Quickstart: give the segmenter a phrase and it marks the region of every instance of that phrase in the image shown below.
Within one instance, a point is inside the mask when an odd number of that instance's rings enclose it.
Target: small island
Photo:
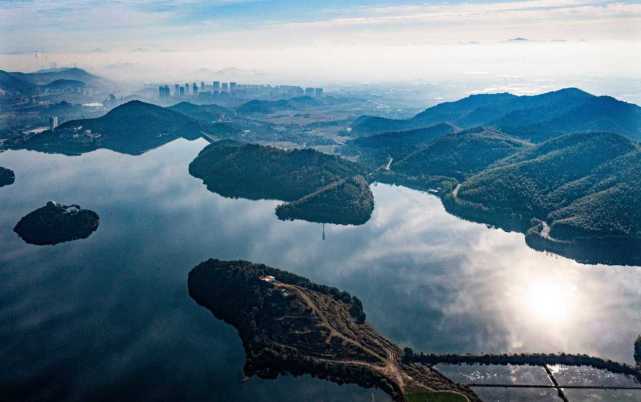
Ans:
[[[246,354],[245,375],[269,379],[286,373],[296,376],[307,374],[341,384],[350,383],[382,389],[396,401],[429,400],[433,397],[443,401],[469,402],[481,400],[468,388],[455,383],[427,365],[403,360],[400,348],[379,334],[365,321],[366,317],[359,299],[335,288],[315,284],[305,278],[267,266],[244,261],[223,261],[211,259],[198,265],[189,274],[188,285],[190,297],[210,311],[218,318],[235,327],[240,335]]]
[[[15,180],[15,175],[13,171],[9,169],[2,167],[0,167],[0,187],[1,187],[13,184]]]
[[[15,226],[14,230],[26,243],[37,245],[54,245],[60,243],[89,237],[98,227],[99,223],[99,216],[94,212],[90,210],[82,209],[77,205],[64,205],[50,201],[43,207],[39,208],[23,217]]]

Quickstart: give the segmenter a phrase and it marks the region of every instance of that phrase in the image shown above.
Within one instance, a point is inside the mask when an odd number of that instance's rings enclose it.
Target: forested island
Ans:
[[[367,221],[371,215],[374,205],[373,197],[368,184],[364,177],[366,170],[363,166],[335,156],[308,149],[288,151],[266,146],[242,143],[230,140],[223,140],[208,145],[189,166],[189,171],[192,176],[202,179],[209,190],[227,197],[238,197],[250,199],[275,199],[289,202],[277,208],[277,216],[282,219],[303,219],[315,222],[346,224],[361,224]]]
[[[35,210],[20,219],[14,230],[25,242],[36,245],[54,245],[60,243],[89,237],[98,227],[99,223],[99,216],[93,211],[80,208],[78,205],[64,205],[49,200],[45,206]]]
[[[270,379],[285,374],[297,376],[307,374],[341,384],[352,383],[367,387],[377,387],[389,394],[396,401],[407,401],[420,395],[427,399],[437,397],[444,401],[479,401],[478,397],[467,387],[454,383],[427,365],[403,360],[401,349],[375,331],[367,322],[360,300],[344,291],[314,283],[302,277],[260,264],[255,264],[245,261],[223,261],[211,259],[198,265],[189,273],[188,286],[190,296],[199,304],[211,311],[215,316],[236,328],[242,340],[246,355],[244,375]]]
[[[9,169],[2,167],[0,167],[0,187],[1,187],[13,184],[15,180],[15,175],[13,171]]]

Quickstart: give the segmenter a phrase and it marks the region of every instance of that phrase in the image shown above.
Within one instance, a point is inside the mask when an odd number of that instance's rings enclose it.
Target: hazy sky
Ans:
[[[33,69],[47,66],[77,64],[109,75],[148,80],[176,76],[201,69],[219,69],[231,67],[301,79],[385,81],[455,77],[462,74],[523,75],[583,75],[636,78],[641,76],[641,1],[550,0],[506,1],[489,0],[434,2],[363,0],[160,0],[0,0],[0,69]]]

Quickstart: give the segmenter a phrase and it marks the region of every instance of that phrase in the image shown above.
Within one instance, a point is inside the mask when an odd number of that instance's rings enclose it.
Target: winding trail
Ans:
[[[307,293],[310,291],[299,286],[283,283],[274,279],[272,285],[277,288],[285,290],[294,294],[305,304],[320,321],[320,325],[326,328],[329,332],[325,342],[330,343],[333,338],[337,338],[358,348],[366,354],[374,358],[380,363],[375,363],[367,361],[349,359],[343,360],[316,358],[333,364],[338,363],[365,367],[382,375],[395,383],[405,396],[409,386],[414,390],[419,389],[428,392],[450,392],[462,396],[466,401],[471,402],[468,396],[455,390],[438,390],[428,386],[421,381],[414,378],[404,371],[401,362],[400,349],[379,335],[375,336],[373,330],[371,340],[385,352],[385,356],[363,344],[358,340],[344,333],[331,322],[313,298]],[[428,368],[437,375],[442,376],[432,368]]]

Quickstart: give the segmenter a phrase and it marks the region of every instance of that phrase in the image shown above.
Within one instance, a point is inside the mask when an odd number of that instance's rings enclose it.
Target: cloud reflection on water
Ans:
[[[205,258],[246,259],[279,267],[348,291],[362,298],[369,321],[391,340],[420,350],[446,352],[561,351],[592,354],[631,362],[633,342],[641,327],[641,271],[634,268],[588,266],[527,248],[522,235],[491,229],[447,215],[436,197],[409,189],[380,184],[372,186],[376,205],[371,221],[361,227],[325,225],[326,241],[321,239],[321,225],[300,221],[279,222],[273,211],[278,202],[228,199],[209,192],[199,180],[188,175],[187,165],[206,143],[179,140],[135,158],[102,150],[75,157],[20,151],[0,154],[0,164],[16,171],[16,184],[0,189],[0,266],[0,340],[10,348],[0,353],[17,367],[29,362],[28,375],[41,375],[62,364],[62,373],[78,379],[67,387],[86,399],[97,385],[116,384],[152,371],[130,384],[131,390],[157,389],[194,400],[210,394],[203,382],[210,381],[238,400],[272,400],[277,395],[325,395],[327,400],[369,400],[369,392],[308,380],[257,381],[241,386],[238,382],[243,353],[234,331],[194,304],[185,291],[187,271]],[[49,199],[76,203],[100,213],[101,225],[91,238],[47,248],[24,244],[11,230],[19,218]]]

